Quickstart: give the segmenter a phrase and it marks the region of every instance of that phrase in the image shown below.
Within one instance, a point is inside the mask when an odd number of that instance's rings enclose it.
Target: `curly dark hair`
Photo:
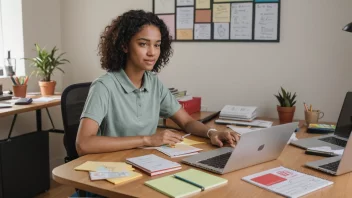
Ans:
[[[108,25],[102,33],[100,37],[99,45],[98,46],[99,50],[98,55],[101,56],[100,60],[102,68],[108,71],[119,71],[120,69],[124,69],[126,65],[127,55],[123,50],[123,46],[128,46],[129,43],[132,37],[141,30],[144,25],[153,25],[159,28],[161,34],[160,55],[154,66],[152,70],[154,72],[159,72],[169,61],[169,57],[172,55],[173,51],[171,47],[171,38],[167,27],[163,21],[155,14],[150,12],[146,12],[142,10],[131,10],[113,20],[110,25]]]

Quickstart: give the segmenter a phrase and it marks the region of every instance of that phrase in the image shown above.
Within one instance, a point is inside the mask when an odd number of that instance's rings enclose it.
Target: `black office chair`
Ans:
[[[80,83],[71,85],[66,88],[62,94],[61,101],[61,106],[62,116],[64,128],[64,136],[63,140],[67,155],[65,158],[65,162],[69,162],[79,157],[78,156],[76,149],[75,143],[79,125],[80,121],[80,117],[84,107],[91,83],[90,81],[86,83]]]

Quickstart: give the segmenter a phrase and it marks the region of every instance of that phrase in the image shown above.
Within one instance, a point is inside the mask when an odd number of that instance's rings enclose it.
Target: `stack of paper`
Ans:
[[[251,121],[255,119],[257,115],[257,107],[253,106],[241,106],[225,105],[221,111],[219,117],[221,119],[234,120],[247,121]]]
[[[231,124],[241,126],[248,126],[259,127],[268,128],[272,126],[273,122],[269,121],[261,120],[256,120],[249,122],[240,121],[230,120],[226,120],[218,119],[214,121],[216,122],[214,123],[219,124]]]
[[[157,156],[153,154],[149,154],[151,155],[139,156],[141,157],[130,158],[126,159],[127,163],[129,163],[138,168],[146,172],[151,176],[157,175],[168,172],[181,169],[182,168],[180,164],[175,162],[173,162]]]
[[[133,171],[134,169],[131,165],[121,162],[103,162],[87,161],[81,165],[74,168],[74,170],[81,171],[89,171],[90,173],[91,180],[104,179],[114,184],[119,184],[139,178],[143,175],[141,174]],[[103,174],[98,174],[101,173]]]
[[[189,145],[183,144],[176,144],[174,147],[166,146],[157,147],[156,149],[161,152],[167,155],[172,158],[187,156],[197,154],[199,153],[197,152],[202,150],[202,149],[194,147]]]

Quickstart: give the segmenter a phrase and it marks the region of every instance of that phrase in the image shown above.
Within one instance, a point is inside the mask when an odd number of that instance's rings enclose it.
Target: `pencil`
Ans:
[[[310,110],[312,113],[312,105],[310,105]]]
[[[24,84],[26,85],[27,83],[29,78],[28,77],[27,75],[25,78]]]
[[[18,85],[17,84],[14,79],[12,75],[11,77],[10,77],[14,85]]]
[[[181,137],[184,138],[192,134],[187,134]]]

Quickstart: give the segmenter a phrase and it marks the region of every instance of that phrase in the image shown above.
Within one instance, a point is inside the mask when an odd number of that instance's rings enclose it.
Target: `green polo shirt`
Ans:
[[[151,135],[155,133],[160,116],[161,117],[167,118],[175,114],[181,107],[179,103],[171,93],[152,72],[145,72],[144,74],[142,87],[138,89],[134,86],[122,68],[119,72],[108,72],[94,81],[91,85],[81,118],[89,118],[95,120],[99,125],[98,135],[105,136],[117,136],[121,137],[126,136],[130,136]]]

